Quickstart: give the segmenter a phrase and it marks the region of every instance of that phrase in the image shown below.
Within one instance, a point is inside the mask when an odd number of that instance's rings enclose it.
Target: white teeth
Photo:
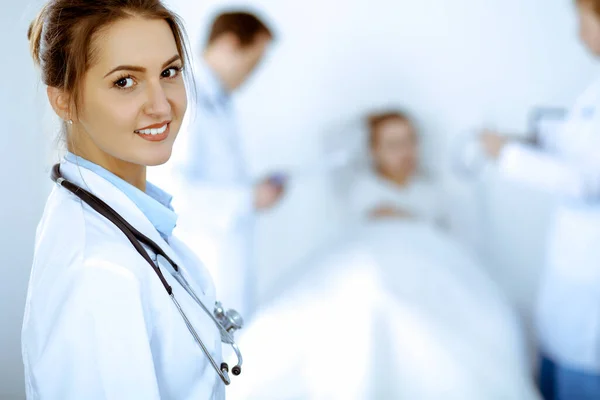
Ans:
[[[135,132],[139,134],[150,135],[156,135],[164,133],[166,131],[168,124],[164,124],[161,128],[156,128],[139,130],[135,131]]]

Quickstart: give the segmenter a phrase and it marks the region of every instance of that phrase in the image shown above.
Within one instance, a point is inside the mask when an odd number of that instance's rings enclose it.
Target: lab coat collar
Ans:
[[[155,186],[149,182],[146,183],[146,191],[145,193],[109,171],[102,167],[68,151],[64,158],[69,162],[89,170],[110,182],[130,198],[151,222],[154,226],[165,239],[171,236],[176,225],[177,219],[177,215],[171,206],[172,196]]]
[[[60,165],[60,170],[63,177],[67,180],[85,189],[105,202],[124,218],[131,225],[158,245],[177,265],[182,265],[181,261],[169,245],[158,232],[152,223],[131,199],[114,185],[103,177],[88,169],[76,165],[64,159]]]

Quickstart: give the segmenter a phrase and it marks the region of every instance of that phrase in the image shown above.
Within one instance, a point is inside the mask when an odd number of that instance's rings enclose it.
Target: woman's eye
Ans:
[[[167,69],[162,72],[162,77],[167,78],[173,78],[177,76],[180,70],[180,68],[176,67],[172,67]]]
[[[134,83],[134,80],[130,77],[126,77],[120,79],[115,82],[115,86],[119,87],[124,89],[132,87]]]

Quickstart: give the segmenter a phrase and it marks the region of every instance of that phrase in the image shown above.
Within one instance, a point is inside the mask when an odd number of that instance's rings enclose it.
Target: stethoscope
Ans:
[[[55,182],[71,192],[97,212],[109,220],[122,231],[137,251],[150,265],[154,270],[183,319],[189,331],[225,384],[229,385],[231,381],[229,375],[229,365],[224,362],[218,365],[192,325],[173,293],[172,287],[168,283],[164,277],[158,263],[158,255],[162,257],[170,264],[174,271],[174,277],[202,309],[207,313],[217,326],[220,332],[222,342],[231,345],[239,361],[232,369],[232,373],[236,376],[240,374],[243,360],[240,351],[233,338],[233,333],[243,327],[243,318],[234,310],[225,310],[219,302],[215,302],[215,307],[212,313],[198,297],[181,273],[178,267],[156,243],[133,227],[119,214],[101,199],[82,188],[65,179],[60,173],[60,164],[56,164],[52,170],[51,178]],[[150,256],[142,244],[148,247],[155,255],[154,261]]]

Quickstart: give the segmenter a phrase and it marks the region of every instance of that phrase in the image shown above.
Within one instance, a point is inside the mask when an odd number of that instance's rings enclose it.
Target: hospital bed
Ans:
[[[341,228],[339,237],[312,254],[282,276],[268,296],[269,300],[242,333],[240,343],[245,359],[244,373],[228,389],[229,399],[453,399],[468,400],[505,399],[526,400],[539,398],[533,382],[530,354],[523,324],[509,299],[500,276],[479,260],[495,252],[488,247],[476,252],[442,230],[417,222],[391,221]],[[352,171],[364,164],[364,158],[353,162],[335,181],[335,190],[341,194],[351,180]],[[487,211],[478,207],[483,201],[490,205],[490,198],[474,196],[475,212]],[[503,228],[488,226],[483,232],[492,236]],[[471,184],[475,194],[480,188],[474,179]],[[486,196],[494,189],[485,187]],[[488,224],[497,222],[490,219],[482,222]]]
[[[329,248],[305,260],[301,271],[288,277],[288,282],[280,282],[277,295],[244,330],[239,342],[244,354],[244,372],[228,389],[229,399],[456,399],[467,400],[504,399],[526,400],[538,398],[531,379],[521,326],[500,290],[465,250],[443,232],[430,226],[413,222],[380,222],[356,231]]]

